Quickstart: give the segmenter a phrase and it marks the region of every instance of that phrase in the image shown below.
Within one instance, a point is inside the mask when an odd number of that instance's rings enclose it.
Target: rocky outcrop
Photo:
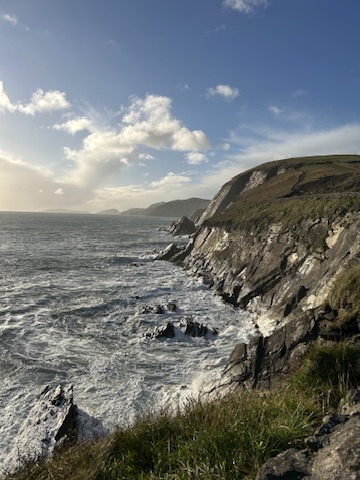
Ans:
[[[354,390],[351,394],[349,403],[341,408],[340,413],[335,413],[328,415],[323,419],[323,423],[313,436],[306,440],[306,448],[302,450],[290,449],[267,461],[262,467],[256,476],[256,480],[304,479],[315,480],[326,480],[330,479],[343,480],[360,480],[360,390]]]
[[[177,221],[173,222],[171,226],[168,228],[168,232],[173,235],[176,236],[187,235],[191,235],[195,233],[197,228],[196,227],[193,221],[191,220],[187,217],[183,216],[182,218]]]
[[[73,398],[73,385],[58,385],[54,387],[47,386],[41,393],[29,414],[18,434],[18,439],[12,452],[9,457],[9,461],[5,468],[9,471],[15,470],[24,463],[41,458],[46,458],[50,456],[60,441],[66,438],[76,441],[78,433],[77,430],[77,418],[78,410]]]
[[[211,333],[213,335],[217,335],[217,331],[214,329],[209,329],[207,326],[200,323],[187,318],[185,318],[181,320],[180,324],[180,328],[185,331],[184,332],[186,336],[187,335],[194,337],[202,337],[207,335],[207,333]]]

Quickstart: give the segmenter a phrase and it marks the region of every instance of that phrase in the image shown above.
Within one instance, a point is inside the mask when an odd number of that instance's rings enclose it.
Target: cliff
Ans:
[[[239,175],[221,189],[205,211],[200,221],[200,227],[187,249],[187,254],[182,264],[196,275],[200,275],[228,301],[260,316],[267,315],[277,323],[290,319],[294,314],[321,306],[326,299],[337,275],[360,259],[360,156],[327,156],[285,160],[266,164]]]
[[[197,231],[183,251],[174,250],[172,260],[199,276],[228,302],[252,312],[259,327],[259,335],[248,345],[237,345],[220,382],[225,389],[274,385],[289,367],[292,358],[300,358],[306,351],[310,342],[318,338],[336,339],[359,334],[359,316],[338,312],[338,306],[331,305],[330,298],[338,281],[349,271],[356,271],[360,261],[360,156],[338,155],[289,159],[264,164],[239,175],[226,184],[214,198],[200,219]],[[266,331],[261,331],[264,318],[272,326]]]

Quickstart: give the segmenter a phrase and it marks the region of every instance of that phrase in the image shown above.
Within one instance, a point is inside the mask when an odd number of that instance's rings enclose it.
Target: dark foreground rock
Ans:
[[[324,418],[323,423],[314,436],[306,440],[306,448],[302,450],[290,449],[267,461],[257,474],[256,480],[304,479],[313,480],[327,480],[331,479],[342,480],[360,480],[360,389],[352,392],[349,404],[341,408],[340,413],[331,414]]]
[[[69,384],[65,385],[58,385],[54,387],[47,386],[41,393],[29,414],[18,434],[15,446],[9,458],[9,462],[6,468],[10,471],[16,469],[25,462],[31,461],[41,458],[48,458],[52,453],[56,447],[64,438],[68,438],[73,441],[77,441],[77,418],[78,410],[73,398],[73,386]]]

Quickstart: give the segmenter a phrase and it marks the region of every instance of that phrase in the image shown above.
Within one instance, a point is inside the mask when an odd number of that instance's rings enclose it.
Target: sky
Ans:
[[[345,153],[360,154],[360,0],[100,0],[0,0],[0,210],[33,211],[52,209],[86,210],[93,213],[114,207],[121,211],[135,207],[146,207],[155,202],[195,197],[211,199],[226,181],[241,172],[271,160],[308,155]]]

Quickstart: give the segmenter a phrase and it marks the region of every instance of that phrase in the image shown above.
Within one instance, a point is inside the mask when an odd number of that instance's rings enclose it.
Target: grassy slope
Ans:
[[[222,226],[228,228],[260,228],[271,223],[281,223],[286,228],[300,223],[304,220],[325,217],[330,219],[336,215],[360,210],[360,156],[335,156],[309,157],[284,160],[273,162],[257,167],[253,170],[267,172],[271,178],[252,190],[241,193],[225,211],[208,220],[206,224]],[[283,173],[272,176],[279,168],[283,168]],[[236,182],[240,176],[234,178],[232,182]]]

